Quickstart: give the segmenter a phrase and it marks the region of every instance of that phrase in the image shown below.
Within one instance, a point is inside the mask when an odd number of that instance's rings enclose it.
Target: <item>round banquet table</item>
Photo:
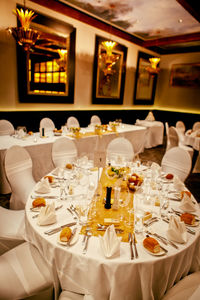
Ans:
[[[34,187],[27,200],[26,209],[26,229],[27,239],[36,246],[47,262],[50,266],[54,275],[55,282],[55,286],[61,285],[61,289],[83,294],[89,294],[96,300],[111,299],[109,300],[124,299],[128,300],[139,299],[148,300],[161,299],[165,292],[184,276],[190,273],[200,269],[200,245],[199,226],[192,228],[196,231],[195,235],[187,233],[188,239],[187,244],[177,244],[179,249],[176,249],[170,245],[164,246],[169,252],[165,255],[156,257],[146,252],[142,244],[142,240],[136,235],[139,258],[130,259],[130,244],[126,242],[120,242],[120,255],[112,258],[106,258],[103,253],[99,242],[99,238],[94,236],[90,237],[86,254],[82,254],[83,246],[82,241],[84,236],[80,234],[77,242],[68,248],[58,243],[58,237],[60,232],[50,235],[45,234],[46,231],[64,224],[75,221],[67,209],[74,200],[73,197],[62,201],[58,198],[45,200],[50,203],[54,200],[56,206],[62,203],[63,207],[56,211],[57,222],[53,225],[41,226],[37,225],[37,218],[33,218],[34,213],[31,209],[33,200],[32,196],[36,195]],[[164,236],[169,225],[161,220],[148,227],[148,228]],[[51,192],[47,195],[59,196],[60,188],[51,188]],[[174,201],[170,200],[169,205],[176,209],[179,205],[179,201]],[[90,175],[96,183],[98,176],[97,171],[93,171]],[[80,189],[74,192],[80,194]]]
[[[194,150],[196,150],[196,154],[193,157],[194,162],[194,166],[192,172],[195,173],[200,173],[200,137],[195,136],[195,132],[191,133],[193,134],[188,134],[188,132],[186,132],[185,135],[185,144],[193,147]]]

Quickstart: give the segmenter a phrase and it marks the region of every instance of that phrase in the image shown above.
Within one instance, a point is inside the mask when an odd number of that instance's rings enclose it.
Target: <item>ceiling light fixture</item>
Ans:
[[[20,27],[12,27],[8,28],[8,30],[13,36],[16,40],[19,45],[22,46],[25,51],[29,51],[30,49],[35,43],[39,37],[39,32],[30,28],[30,24],[32,20],[36,17],[35,13],[31,10],[26,9],[25,11],[25,1],[24,3],[24,9],[17,9],[12,11],[16,14],[19,21],[21,25]]]
[[[153,58],[149,58],[149,60],[151,64],[152,65],[146,68],[146,69],[150,74],[151,75],[153,76],[159,73],[160,69],[160,68],[157,67],[158,63],[160,62],[160,58],[154,57]]]

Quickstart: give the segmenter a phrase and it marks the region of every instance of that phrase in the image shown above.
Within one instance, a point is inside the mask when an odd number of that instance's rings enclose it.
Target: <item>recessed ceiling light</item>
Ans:
[[[179,19],[178,22],[181,23],[184,21],[181,19]]]

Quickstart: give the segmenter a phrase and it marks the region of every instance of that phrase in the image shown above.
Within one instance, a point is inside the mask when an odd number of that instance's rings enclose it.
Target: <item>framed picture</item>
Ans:
[[[171,86],[183,87],[187,87],[200,88],[200,63],[195,63],[191,64],[187,63],[188,64],[176,64],[172,65],[170,77],[170,82]]]
[[[74,88],[75,66],[75,46],[76,30],[71,25],[61,21],[41,14],[36,11],[36,18],[31,23],[31,28],[36,29],[39,33],[39,37],[35,44],[30,51],[25,51],[21,46],[17,45],[17,56],[18,78],[19,101],[25,103],[74,103]]]
[[[157,78],[157,75],[151,75],[147,70],[147,68],[151,66],[150,65],[149,58],[153,57],[146,53],[140,52],[138,52],[138,56],[136,73],[135,80],[134,100],[134,104],[139,105],[152,105],[154,102],[155,91]]]
[[[107,53],[105,48],[101,42],[106,41],[106,39],[98,36],[96,36],[95,55],[94,61],[93,80],[93,104],[123,104],[124,85],[125,79],[125,71],[126,71],[125,67],[126,63],[127,49],[125,46],[118,44],[115,45],[110,56]]]

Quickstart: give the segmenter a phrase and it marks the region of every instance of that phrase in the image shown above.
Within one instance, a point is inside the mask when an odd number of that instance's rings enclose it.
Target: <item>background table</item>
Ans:
[[[158,121],[136,120],[136,125],[146,127],[148,129],[145,144],[145,148],[150,148],[155,147],[159,145],[163,144],[164,126],[162,122]]]
[[[27,239],[35,245],[39,250],[51,267],[56,277],[56,283],[59,278],[61,288],[74,292],[86,294],[91,294],[95,300],[107,300],[125,299],[130,300],[135,299],[152,300],[161,299],[165,292],[184,276],[191,272],[199,270],[200,266],[200,242],[199,229],[196,227],[196,235],[192,235],[188,234],[188,240],[186,244],[179,244],[179,250],[167,245],[168,254],[160,257],[155,257],[146,252],[142,245],[142,240],[138,240],[137,246],[139,255],[139,259],[130,260],[130,251],[128,243],[121,243],[120,250],[120,255],[114,258],[106,259],[104,256],[99,243],[98,237],[91,237],[89,241],[87,253],[82,255],[82,237],[81,235],[77,243],[68,249],[58,244],[57,240],[59,233],[49,236],[43,234],[47,230],[72,221],[72,217],[67,212],[67,208],[70,204],[70,200],[62,201],[63,208],[57,211],[57,223],[49,226],[41,226],[37,225],[37,220],[32,218],[33,212],[29,211],[32,204],[32,200],[29,196],[26,207],[26,227]],[[166,232],[168,224],[162,221],[151,226],[151,229],[159,233]],[[178,206],[177,201],[169,201],[174,208]],[[57,195],[60,191],[53,189],[52,194]]]
[[[54,166],[52,159],[52,143],[61,136],[55,136],[52,134],[45,138],[41,138],[37,132],[35,135],[31,136],[21,139],[15,138],[11,136],[0,136],[0,193],[6,194],[11,192],[10,187],[5,174],[4,165],[4,160],[6,149],[14,145],[19,145],[25,148],[29,153],[32,159],[33,165],[33,175],[36,182],[42,178],[46,174],[52,170]],[[65,137],[73,139],[77,147],[78,151],[78,156],[86,155],[93,156],[88,158],[94,158],[94,153],[98,152],[102,155],[106,156],[106,148],[109,142],[113,139],[117,137],[124,137],[130,140],[133,146],[134,151],[135,155],[144,151],[144,146],[146,135],[146,129],[139,126],[129,125],[125,124],[119,128],[118,127],[118,132],[116,132],[100,135],[102,136],[94,135],[88,136],[81,138],[73,138],[65,135]],[[88,129],[82,129],[86,132]],[[35,137],[38,140],[35,143]]]

